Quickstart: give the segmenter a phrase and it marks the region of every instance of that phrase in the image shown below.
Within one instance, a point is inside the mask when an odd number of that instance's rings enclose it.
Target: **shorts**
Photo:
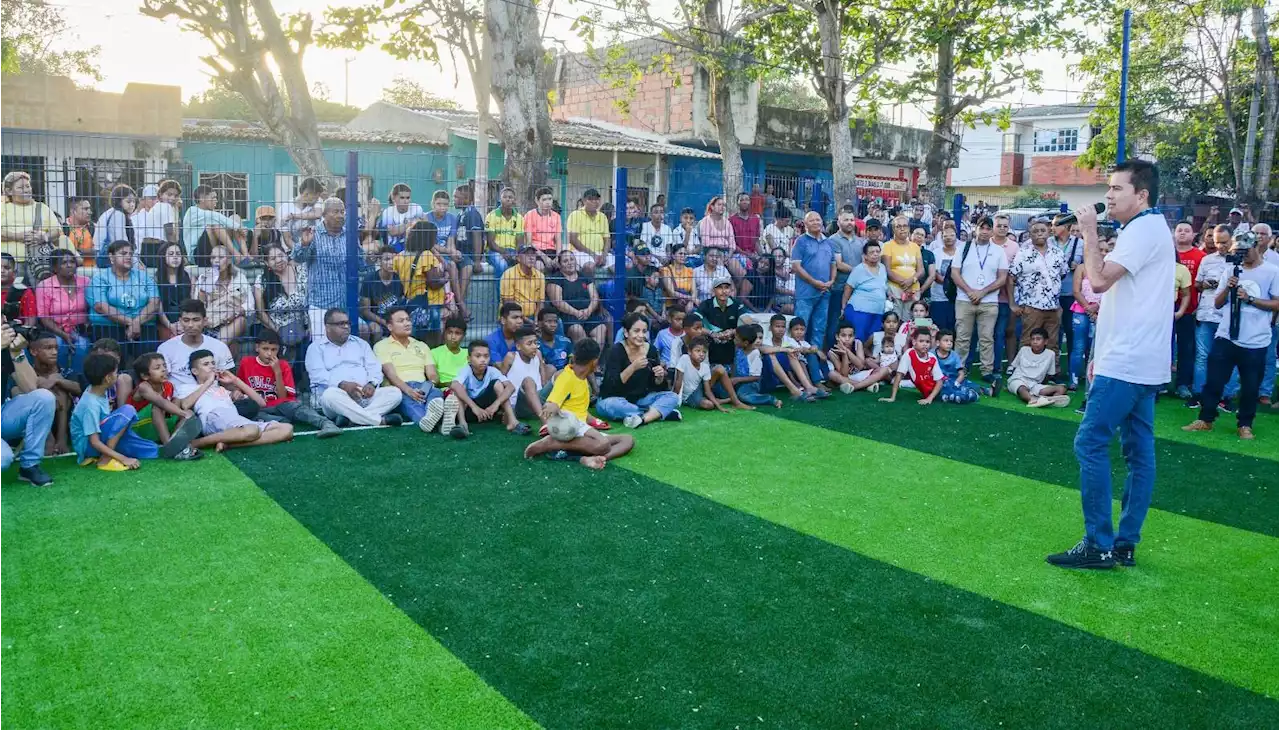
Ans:
[[[200,417],[203,435],[209,436],[235,428],[252,425],[257,427],[260,433],[274,426],[280,425],[275,422],[266,422],[250,420],[241,415],[232,408],[220,408]]]
[[[852,373],[849,377],[849,380],[854,383],[858,383],[863,381],[870,377],[873,374],[874,370],[869,369]]]
[[[779,296],[775,296],[774,301],[775,305],[779,307],[788,306],[794,306],[795,302],[795,297],[791,295],[783,295]]]
[[[1010,393],[1017,395],[1020,387],[1026,387],[1032,396],[1039,396],[1046,386],[1029,380],[1018,378],[1010,378],[1007,383],[1007,387]]]
[[[700,381],[699,386],[681,399],[681,405],[692,407],[700,407],[702,402],[707,400]]]
[[[580,272],[588,263],[595,267],[595,257],[599,254],[590,254],[574,249],[573,252],[578,264]],[[604,266],[596,268],[599,271],[612,271],[614,266],[613,258],[607,254],[604,254],[606,258]]]

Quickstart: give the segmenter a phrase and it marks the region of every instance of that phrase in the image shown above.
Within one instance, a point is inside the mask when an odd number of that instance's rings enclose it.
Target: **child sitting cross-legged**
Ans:
[[[517,417],[522,419],[537,418],[545,430],[545,421],[542,417],[542,406],[552,389],[556,371],[543,361],[537,330],[530,324],[524,324],[514,333],[515,353],[505,378],[513,386],[509,399]]]
[[[824,391],[822,384],[826,379],[826,373],[829,367],[825,353],[805,340],[805,336],[807,327],[804,319],[800,317],[793,317],[787,326],[790,337],[796,344],[796,353],[800,362],[804,365],[809,379],[819,391]]]
[[[780,385],[786,388],[791,395],[793,401],[813,402],[818,399],[829,397],[830,393],[815,386],[799,353],[800,345],[787,334],[787,319],[785,315],[776,314],[771,317],[769,329],[760,348],[760,352],[764,357],[764,366],[760,386],[762,391],[771,392]]]
[[[253,421],[237,412],[231,390],[239,391],[262,407],[266,404],[262,397],[232,372],[218,369],[216,358],[210,350],[202,349],[191,353],[189,360],[191,375],[196,384],[179,386],[179,408],[194,410],[202,425],[203,435],[191,443],[198,448],[213,447],[220,452],[228,448],[267,445],[291,440],[294,434],[292,425],[288,423]]]
[[[484,340],[474,340],[468,344],[468,364],[457,373],[450,386],[450,392],[445,401],[441,432],[457,439],[465,439],[471,434],[467,423],[469,418],[478,423],[492,420],[500,410],[503,415],[503,420],[508,432],[518,435],[527,435],[532,430],[517,419],[510,400],[515,388],[496,367],[490,365],[490,347]]]
[[[909,380],[922,397],[917,400],[918,405],[929,406],[938,396],[942,389],[945,378],[939,365],[937,356],[930,352],[933,337],[928,329],[920,328],[915,331],[912,341],[912,347],[899,361],[890,397],[880,399],[881,402],[894,402],[904,377]]]
[[[96,463],[98,469],[106,471],[125,471],[139,468],[141,459],[156,459],[160,453],[157,444],[133,432],[132,427],[137,420],[137,411],[127,403],[113,410],[106,394],[116,383],[118,359],[106,352],[93,352],[86,357],[83,368],[88,387],[82,394],[72,414],[70,429],[71,441],[79,462],[86,466]]]
[[[770,405],[776,408],[781,408],[782,402],[767,393],[761,392],[759,385],[763,368],[763,360],[759,348],[763,335],[763,329],[757,324],[743,324],[734,328],[734,339],[736,347],[734,355],[733,372],[730,380],[740,401],[752,405]],[[714,383],[712,391],[717,398],[728,398],[728,392],[721,383]],[[686,332],[693,332],[687,320]],[[696,313],[692,313],[689,318],[696,317]]]
[[[575,345],[570,363],[557,376],[553,387],[542,408],[541,417],[548,425],[550,434],[529,445],[524,452],[525,458],[535,458],[544,454],[556,459],[568,459],[577,454],[579,463],[591,469],[603,469],[607,462],[625,455],[634,447],[634,438],[629,435],[606,435],[587,425],[590,391],[588,380],[595,371],[600,353],[599,345],[592,338],[584,338]]]
[[[1030,332],[1030,344],[1021,348],[1010,366],[1011,373],[1007,384],[1008,390],[1016,395],[1031,408],[1038,408],[1047,406],[1066,407],[1070,402],[1065,385],[1044,383],[1049,376],[1057,373],[1058,354],[1047,348],[1049,336],[1046,329],[1037,327]]]
[[[708,354],[710,347],[710,340],[704,335],[694,339],[690,344],[688,351],[681,355],[674,369],[675,373],[674,388],[675,392],[680,395],[681,404],[706,410],[716,409],[728,413],[723,404],[730,403],[739,409],[754,410],[754,406],[744,403],[739,399],[727,370],[721,365],[711,366],[708,361]],[[716,397],[712,389],[716,383],[729,394],[727,398]]]
[[[946,329],[939,329],[935,351],[941,369],[945,377],[940,398],[944,402],[949,403],[966,404],[976,402],[979,398],[979,390],[974,383],[966,379],[967,373],[959,356],[953,349],[954,333]]]
[[[840,391],[847,394],[860,390],[871,388],[879,383],[892,377],[893,370],[886,368],[881,368],[875,360],[864,357],[863,345],[856,337],[855,326],[846,320],[841,320],[837,327],[835,343],[827,354],[827,361],[829,365],[828,380],[839,385]]]
[[[149,419],[162,447],[162,455],[179,461],[194,460],[202,457],[202,453],[189,444],[202,433],[200,421],[191,410],[181,407],[174,397],[174,386],[168,379],[169,374],[165,358],[157,352],[143,354],[136,359],[133,365],[136,385],[127,402],[136,410],[140,422]],[[177,418],[177,425],[174,431],[170,432],[168,420],[171,416]]]

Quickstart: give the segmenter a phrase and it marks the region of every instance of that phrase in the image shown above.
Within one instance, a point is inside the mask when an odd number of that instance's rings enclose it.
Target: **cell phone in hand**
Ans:
[[[933,323],[931,318],[915,318],[913,321],[914,328],[918,330],[923,329],[932,329]]]

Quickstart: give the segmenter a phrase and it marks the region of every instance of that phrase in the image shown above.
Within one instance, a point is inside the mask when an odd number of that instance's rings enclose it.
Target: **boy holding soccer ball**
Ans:
[[[633,449],[634,441],[630,435],[606,435],[587,425],[590,394],[588,379],[595,370],[600,353],[599,344],[590,338],[584,338],[575,345],[571,363],[557,377],[554,385],[543,406],[542,417],[546,422],[549,435],[529,445],[524,452],[525,458],[534,458],[546,454],[555,459],[567,459],[576,454],[581,464],[592,469],[603,469],[608,461],[621,457]]]

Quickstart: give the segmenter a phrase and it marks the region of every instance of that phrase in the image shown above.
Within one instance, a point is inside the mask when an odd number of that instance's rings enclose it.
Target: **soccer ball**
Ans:
[[[581,422],[573,415],[562,411],[547,420],[547,432],[553,439],[564,442],[570,441],[577,437],[580,429]]]

